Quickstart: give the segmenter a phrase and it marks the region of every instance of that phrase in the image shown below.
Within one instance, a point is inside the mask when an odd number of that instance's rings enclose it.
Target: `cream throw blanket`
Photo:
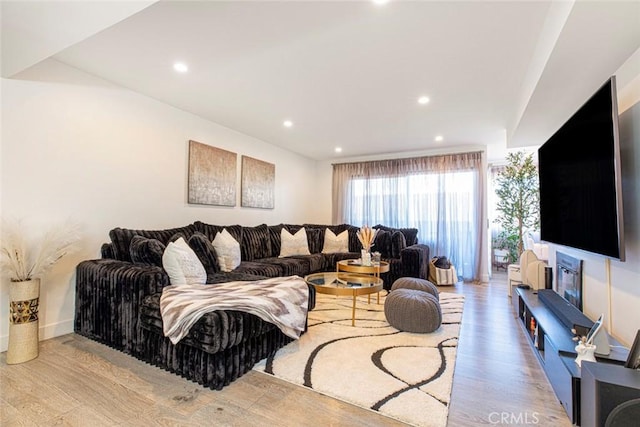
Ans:
[[[297,276],[288,276],[255,281],[240,281],[206,285],[194,284],[175,285],[164,287],[160,302],[160,309],[163,322],[163,333],[175,344],[188,334],[191,327],[205,314],[217,310],[231,310],[249,313],[277,326],[283,333],[292,338],[298,339],[305,327],[308,307],[308,287],[305,281]]]

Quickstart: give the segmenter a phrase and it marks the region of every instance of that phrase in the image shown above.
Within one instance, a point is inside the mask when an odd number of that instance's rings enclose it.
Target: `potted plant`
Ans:
[[[2,271],[10,278],[9,295],[9,341],[6,360],[7,364],[15,364],[32,360],[38,356],[38,334],[39,330],[38,321],[40,278],[58,261],[73,250],[79,238],[78,226],[69,222],[51,229],[36,243],[27,241],[25,230],[21,223],[17,221],[4,221],[0,246],[0,264]]]
[[[523,237],[525,231],[537,231],[539,227],[539,185],[537,169],[533,162],[533,154],[527,155],[523,152],[516,152],[507,154],[507,164],[503,171],[499,173],[497,180],[496,193],[498,200],[496,208],[498,215],[495,222],[499,224],[502,230],[494,241],[493,248],[506,249],[509,253],[509,261],[514,262],[518,260],[524,246]]]

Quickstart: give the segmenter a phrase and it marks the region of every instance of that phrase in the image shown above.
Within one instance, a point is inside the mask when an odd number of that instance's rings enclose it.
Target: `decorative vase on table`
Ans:
[[[575,348],[577,355],[575,362],[580,368],[583,361],[596,362],[595,355],[596,346],[592,344],[588,344],[580,342]]]
[[[371,258],[371,254],[368,250],[364,249],[362,249],[361,252],[361,262],[363,266],[370,266],[372,265]]]
[[[33,359],[38,357],[39,335],[38,311],[39,305],[40,278],[26,281],[11,281],[9,291],[9,340],[6,361],[7,364],[19,364]]]
[[[371,255],[370,250],[373,245],[374,241],[376,235],[378,230],[367,226],[363,226],[358,231],[356,235],[362,246],[361,253],[361,261],[362,265],[367,266],[371,266]]]

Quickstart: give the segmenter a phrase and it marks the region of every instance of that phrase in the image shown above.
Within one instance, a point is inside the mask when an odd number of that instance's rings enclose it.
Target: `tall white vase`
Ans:
[[[361,249],[361,262],[363,266],[371,266],[371,254],[369,251],[365,249]]]
[[[40,282],[39,278],[28,281],[16,282],[10,282],[9,297],[9,339],[6,364],[19,364],[33,359],[38,357],[39,335],[39,328],[38,315]]]

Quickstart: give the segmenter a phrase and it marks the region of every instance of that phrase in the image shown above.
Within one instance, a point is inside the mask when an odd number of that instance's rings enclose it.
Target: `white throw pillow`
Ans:
[[[331,253],[344,253],[349,252],[348,247],[348,231],[346,230],[336,236],[328,227],[325,231],[325,235],[323,248],[322,253],[328,254]]]
[[[221,232],[217,233],[212,243],[215,249],[216,255],[221,271],[226,272],[230,272],[239,266],[241,262],[241,254],[240,245],[230,233],[225,229]]]
[[[174,242],[170,242],[166,247],[162,257],[162,261],[163,267],[169,276],[171,285],[190,284],[206,284],[207,274],[202,264],[193,250],[188,245],[182,237]]]
[[[305,228],[302,228],[293,235],[283,228],[281,231],[281,249],[279,257],[284,257],[298,255],[311,255],[308,247],[307,236]]]

